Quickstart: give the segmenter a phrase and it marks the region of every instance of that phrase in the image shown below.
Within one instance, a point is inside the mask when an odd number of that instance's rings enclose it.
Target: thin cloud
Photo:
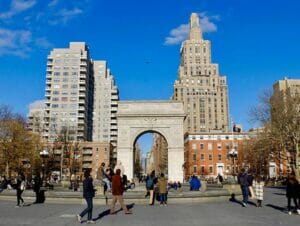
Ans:
[[[6,12],[4,12],[0,13],[0,19],[8,19],[16,15],[33,7],[36,3],[36,1],[34,0],[12,0],[10,6],[9,10]]]
[[[164,46],[165,45],[174,45],[178,44],[187,39],[189,31],[189,24],[182,24],[179,26],[171,30],[168,37],[165,38]],[[220,20],[220,16],[216,15],[208,16],[206,12],[198,13],[199,17],[199,21],[202,32],[205,33],[216,32],[217,30],[217,25],[211,20]]]
[[[46,49],[51,48],[54,46],[46,37],[39,37],[41,38],[37,38],[35,41],[36,46],[41,47]]]
[[[57,14],[56,15],[57,19],[51,20],[48,22],[52,25],[55,25],[63,23],[64,24],[65,24],[70,20],[82,14],[83,14],[84,11],[81,9],[76,7],[72,9],[63,9]]]
[[[53,0],[48,3],[48,7],[53,7],[57,5],[59,1],[60,0]]]
[[[12,30],[1,28],[0,29],[0,56],[3,55],[13,55],[21,57],[27,57],[32,48],[28,47],[32,40],[32,35],[30,31],[20,30]]]
[[[189,24],[183,24],[178,27],[170,31],[170,36],[168,37],[166,37],[164,45],[174,45],[180,43],[187,38],[187,37],[189,30]]]
[[[217,30],[217,25],[211,20],[220,20],[220,16],[218,15],[207,16],[206,12],[202,12],[204,13],[199,13],[199,22],[203,32],[205,33],[216,32]]]

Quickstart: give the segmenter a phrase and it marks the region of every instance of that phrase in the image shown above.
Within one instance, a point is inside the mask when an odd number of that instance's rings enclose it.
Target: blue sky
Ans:
[[[187,23],[192,12],[199,13],[204,31],[204,38],[212,41],[212,61],[219,64],[221,74],[227,76],[229,91],[230,114],[234,121],[242,124],[247,129],[252,127],[248,120],[249,108],[257,103],[257,96],[262,90],[270,88],[275,81],[287,76],[291,78],[300,78],[300,47],[299,43],[300,33],[300,1],[294,0],[225,0],[155,0],[147,1],[129,0],[125,1],[105,0],[0,0],[0,104],[10,104],[15,111],[26,115],[28,111],[28,105],[36,100],[44,99],[44,92],[46,68],[46,58],[52,48],[62,48],[67,47],[70,41],[85,41],[90,47],[92,59],[107,60],[119,88],[121,100],[139,100],[168,99],[172,96],[174,82],[177,77],[180,43],[186,34],[184,28]]]

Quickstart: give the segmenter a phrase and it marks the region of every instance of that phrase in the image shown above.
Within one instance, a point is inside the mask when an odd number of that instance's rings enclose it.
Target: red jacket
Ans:
[[[119,175],[115,175],[113,176],[112,177],[112,194],[115,195],[122,195],[124,191],[124,189],[121,176]]]

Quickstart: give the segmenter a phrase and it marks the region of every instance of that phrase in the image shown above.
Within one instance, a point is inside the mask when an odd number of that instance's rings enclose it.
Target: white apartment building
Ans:
[[[28,120],[28,128],[33,132],[41,134],[44,130],[45,122],[44,123],[45,113],[45,101],[43,100],[38,100],[40,101],[35,101],[35,102],[29,105],[29,112],[27,116]]]
[[[68,139],[76,141],[91,141],[92,137],[92,119],[93,97],[93,80],[91,63],[88,46],[83,42],[71,42],[69,48],[56,48],[51,51],[48,57],[47,65],[46,90],[45,129],[43,133],[43,137],[50,142],[55,141],[62,132],[67,133]]]
[[[112,74],[107,66],[107,61],[93,61],[94,87],[94,96],[93,119],[93,141],[102,142],[110,142],[115,150],[116,146],[117,140],[117,120],[116,116],[119,97],[118,94],[118,89],[116,85]]]
[[[228,98],[226,77],[219,74],[219,65],[211,62],[211,45],[209,40],[204,40],[203,38],[198,16],[196,13],[192,13],[190,20],[190,29],[188,39],[183,42],[180,51],[180,64],[178,74],[178,79],[175,81],[173,99],[178,100],[183,102],[185,111],[187,115],[184,125],[185,127],[185,132],[193,133],[208,132],[227,132],[229,128],[228,105]]]

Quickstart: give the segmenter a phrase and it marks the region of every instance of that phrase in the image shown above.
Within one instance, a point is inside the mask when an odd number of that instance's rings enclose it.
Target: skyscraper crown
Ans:
[[[201,40],[202,38],[202,33],[199,21],[199,18],[197,14],[196,13],[192,13],[190,19],[190,25],[189,40]]]

